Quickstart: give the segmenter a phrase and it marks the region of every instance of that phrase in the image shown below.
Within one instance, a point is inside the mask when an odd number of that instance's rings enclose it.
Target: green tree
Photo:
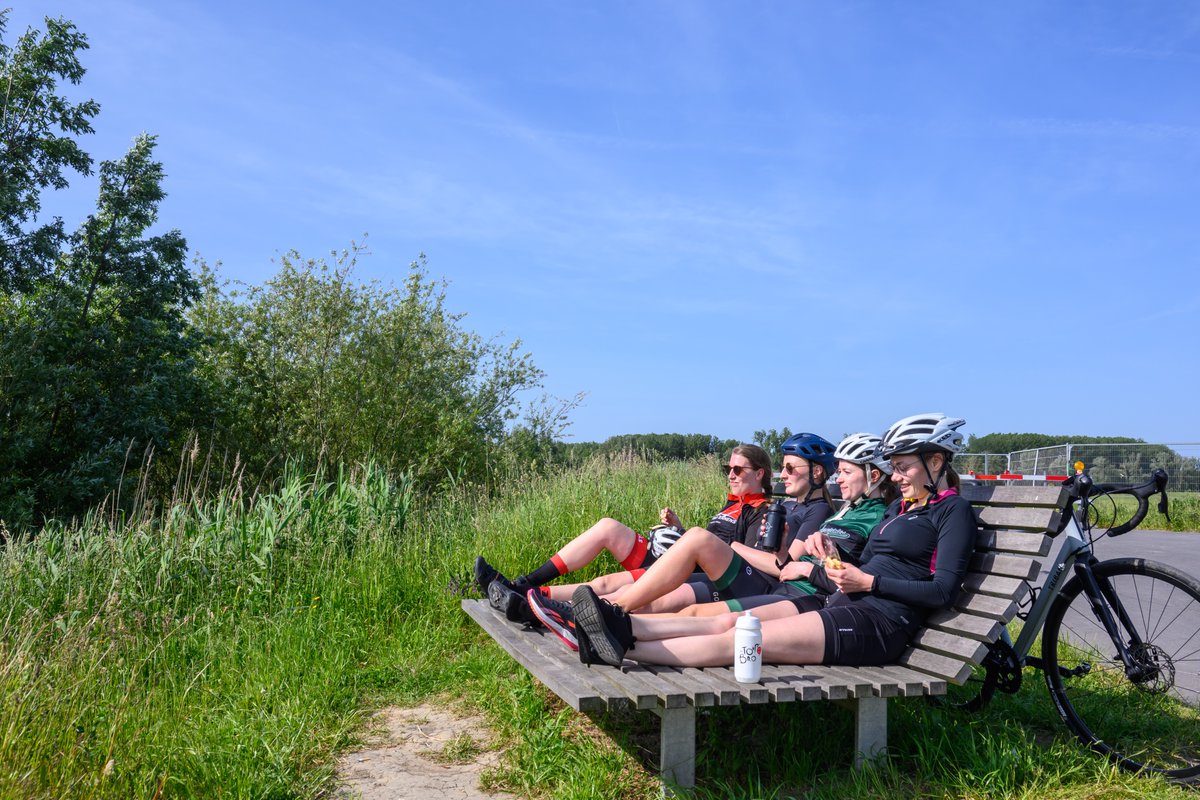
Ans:
[[[774,429],[755,431],[753,441],[763,447],[771,456],[777,468],[781,462],[780,445],[794,434],[789,429],[786,425],[782,430],[778,431]]]
[[[9,12],[0,9],[0,291],[30,290],[38,277],[48,272],[67,238],[61,218],[38,223],[42,190],[66,188],[65,170],[90,174],[92,159],[72,138],[93,132],[90,121],[99,111],[99,105],[91,99],[76,103],[57,93],[61,79],[77,85],[85,74],[77,53],[88,48],[86,37],[67,21],[45,18],[46,33],[30,28],[12,48],[3,42]]]
[[[486,477],[508,425],[517,415],[517,394],[538,385],[543,375],[517,341],[507,345],[485,339],[461,327],[462,316],[445,309],[445,283],[428,279],[424,257],[412,264],[403,289],[355,282],[351,276],[360,250],[354,248],[329,262],[289,253],[281,258],[279,272],[262,286],[239,291],[218,284],[213,270],[204,271],[205,298],[192,312],[192,322],[207,340],[199,370],[221,400],[212,431],[214,441],[239,455],[252,474],[269,474],[291,458],[312,469],[370,459],[410,472],[421,484]]]
[[[168,451],[190,424],[201,397],[192,356],[196,341],[185,326],[184,310],[196,298],[198,286],[186,268],[186,242],[177,230],[149,237],[162,197],[163,166],[153,159],[154,137],[142,135],[123,159],[102,163],[97,209],[69,239],[50,273],[33,279],[30,291],[0,295],[0,419],[6,420],[0,436],[0,516],[11,526],[37,524],[48,514],[77,514],[119,488],[123,477],[131,480],[145,451]]]

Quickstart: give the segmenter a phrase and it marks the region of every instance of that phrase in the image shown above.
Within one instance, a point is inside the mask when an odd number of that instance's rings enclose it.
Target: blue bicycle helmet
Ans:
[[[822,465],[827,476],[836,470],[835,446],[824,438],[812,433],[802,432],[794,435],[785,440],[780,448],[783,455],[795,455]]]

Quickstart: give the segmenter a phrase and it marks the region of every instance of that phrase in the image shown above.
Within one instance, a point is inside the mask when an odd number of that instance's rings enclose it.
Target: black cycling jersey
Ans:
[[[726,504],[704,527],[728,545],[736,541],[753,546],[757,540],[761,520],[765,514],[769,504],[766,496],[762,494],[750,494],[739,496],[730,495]]]
[[[787,546],[797,539],[805,539],[820,528],[823,522],[833,514],[833,510],[821,495],[817,495],[805,501],[788,500],[785,504],[788,535]]]
[[[871,593],[834,594],[830,599],[829,607],[851,603],[878,610],[910,631],[920,626],[929,611],[949,607],[959,589],[975,546],[977,526],[971,505],[954,490],[948,490],[924,506],[910,505],[902,511],[903,501],[898,500],[890,506],[877,529],[871,534],[862,555],[861,570],[876,577]]]

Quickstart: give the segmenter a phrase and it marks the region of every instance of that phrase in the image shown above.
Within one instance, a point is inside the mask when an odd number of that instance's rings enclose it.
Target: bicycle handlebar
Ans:
[[[1135,485],[1115,484],[1096,484],[1087,474],[1079,474],[1068,478],[1062,485],[1067,489],[1071,499],[1069,505],[1081,500],[1085,507],[1090,497],[1097,495],[1111,495],[1126,494],[1137,498],[1138,506],[1132,517],[1121,525],[1108,529],[1107,534],[1111,537],[1122,535],[1136,528],[1148,513],[1148,499],[1155,494],[1161,495],[1157,510],[1169,519],[1166,487],[1169,475],[1160,468],[1154,470],[1149,480],[1144,483]]]

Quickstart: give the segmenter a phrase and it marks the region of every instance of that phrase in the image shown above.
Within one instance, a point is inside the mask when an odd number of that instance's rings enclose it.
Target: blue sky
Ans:
[[[86,146],[97,159],[119,157],[138,132],[157,133],[168,178],[160,219],[230,278],[261,284],[281,251],[319,257],[370,235],[359,277],[400,282],[417,253],[427,253],[431,274],[449,280],[448,303],[480,335],[520,339],[546,374],[545,390],[561,397],[587,392],[569,433],[577,441],[630,432],[702,432],[735,439],[785,425],[835,438],[853,430],[881,430],[897,417],[935,409],[965,417],[971,433],[1026,431],[1143,437],[1151,441],[1199,441],[1197,329],[1200,301],[1200,6],[1189,2],[840,3],[808,2],[157,2],[13,0],[7,42],[45,14],[72,19],[90,38],[83,92],[103,106]],[[46,208],[77,221],[94,198],[94,183],[81,179]]]

